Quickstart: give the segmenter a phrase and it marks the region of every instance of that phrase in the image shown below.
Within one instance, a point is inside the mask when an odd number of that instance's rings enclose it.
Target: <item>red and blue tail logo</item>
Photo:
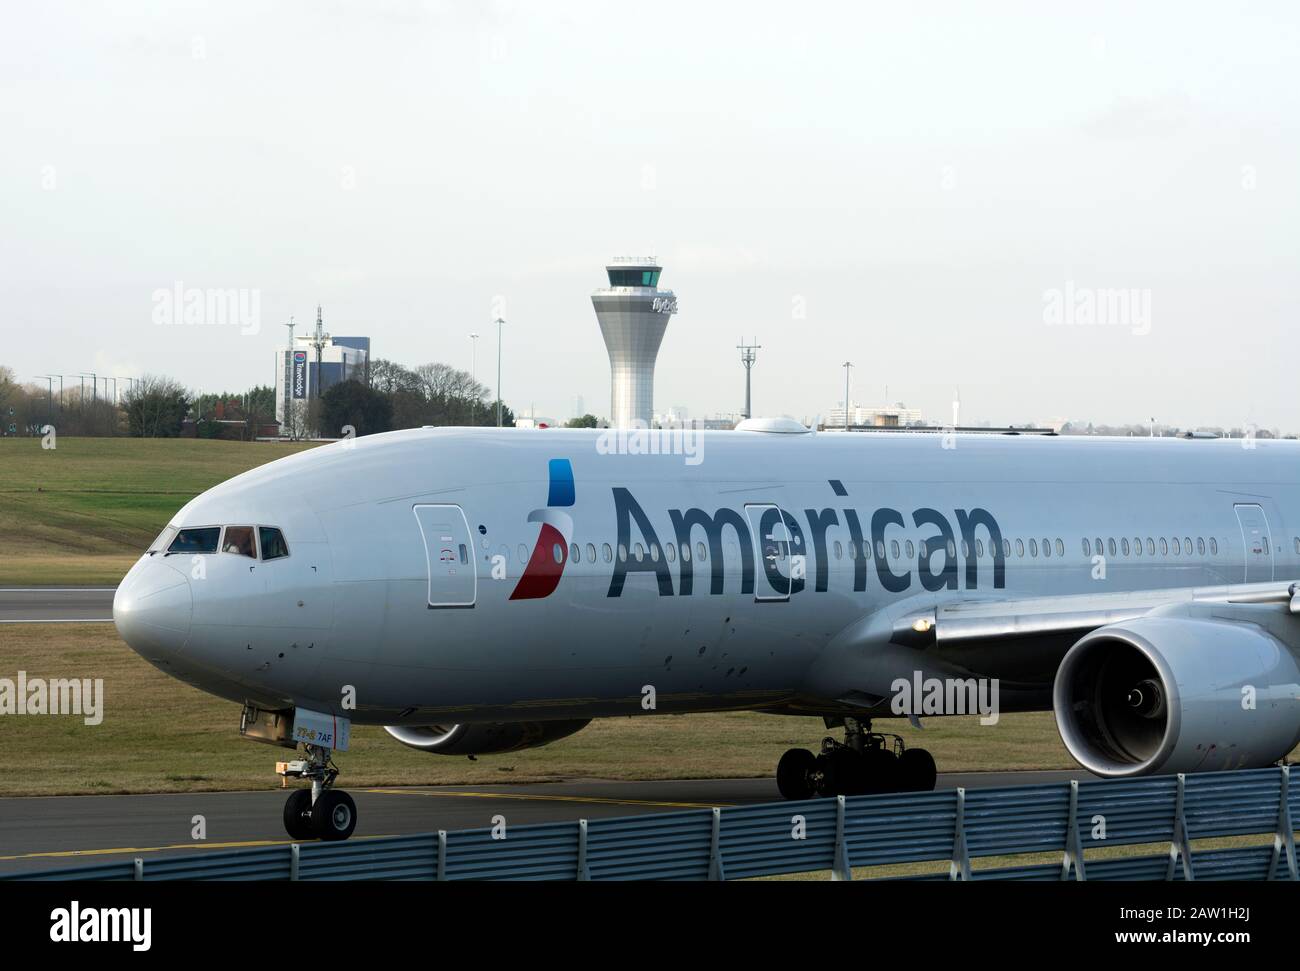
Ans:
[[[549,463],[549,491],[547,507],[532,510],[527,521],[540,523],[540,531],[531,556],[510,598],[514,600],[545,598],[552,594],[558,585],[568,558],[569,542],[573,534],[573,520],[563,509],[575,505],[575,486],[572,468],[569,459],[551,459]]]

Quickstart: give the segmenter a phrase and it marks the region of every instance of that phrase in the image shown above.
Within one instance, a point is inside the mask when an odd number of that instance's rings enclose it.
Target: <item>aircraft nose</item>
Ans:
[[[192,597],[187,576],[160,560],[152,558],[138,564],[128,574],[116,590],[113,605],[113,619],[120,636],[135,651],[151,661],[165,661],[184,647],[191,629]]]

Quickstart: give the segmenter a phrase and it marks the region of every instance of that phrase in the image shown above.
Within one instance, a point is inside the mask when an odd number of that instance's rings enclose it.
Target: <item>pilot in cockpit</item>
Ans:
[[[230,526],[225,529],[224,543],[222,547],[223,552],[239,554],[252,558],[256,558],[252,528]]]

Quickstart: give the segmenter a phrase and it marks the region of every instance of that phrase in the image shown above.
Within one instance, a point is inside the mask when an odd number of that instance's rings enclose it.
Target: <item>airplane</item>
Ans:
[[[240,705],[243,736],[302,752],[277,771],[312,784],[289,795],[283,821],[291,838],[347,839],[356,825],[356,804],[334,784],[353,724],[382,725],[396,741],[432,755],[473,756],[537,747],[574,734],[595,718],[745,710],[781,715],[818,715],[845,735],[784,753],[775,771],[786,799],[934,788],[937,765],[929,752],[872,729],[873,718],[954,714],[968,689],[992,687],[1000,711],[1052,710],[1064,745],[1082,767],[1104,778],[1256,767],[1281,761],[1300,740],[1300,444],[1295,441],[815,432],[790,419],[751,419],[721,432],[422,428],[348,439],[274,461],[225,481],[188,502],[125,576],[114,597],[113,619],[125,643],[168,675]]]

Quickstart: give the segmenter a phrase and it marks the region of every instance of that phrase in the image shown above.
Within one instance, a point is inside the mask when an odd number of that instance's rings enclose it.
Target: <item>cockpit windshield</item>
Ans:
[[[154,542],[148,552],[153,553],[164,549],[169,553],[202,554],[229,553],[257,559],[260,545],[261,560],[270,560],[287,557],[289,550],[280,528],[263,526],[227,525],[198,527],[179,529],[170,525]]]
[[[168,553],[213,553],[217,551],[221,528],[217,526],[181,529],[168,547]]]
[[[261,550],[262,560],[270,560],[288,556],[289,552],[281,531],[277,528],[263,526],[259,528],[259,535]]]
[[[254,545],[253,530],[252,526],[227,526],[221,548],[224,553],[232,553],[256,559],[256,550]]]
[[[153,542],[146,551],[150,555],[167,549],[176,535],[178,531],[175,527],[168,525]]]

